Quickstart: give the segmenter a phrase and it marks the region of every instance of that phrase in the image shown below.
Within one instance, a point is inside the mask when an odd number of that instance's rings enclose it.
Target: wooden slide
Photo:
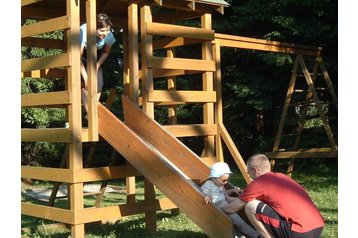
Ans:
[[[141,109],[126,98],[122,97],[125,119],[125,124],[121,121],[106,108],[100,104],[98,110],[99,119],[98,123],[100,135],[120,153],[142,174],[161,191],[194,222],[210,237],[233,238],[233,226],[229,217],[214,205],[204,203],[204,199],[199,186],[207,177],[209,173],[209,167],[201,161],[199,157],[177,139],[164,129],[155,121],[147,116]]]

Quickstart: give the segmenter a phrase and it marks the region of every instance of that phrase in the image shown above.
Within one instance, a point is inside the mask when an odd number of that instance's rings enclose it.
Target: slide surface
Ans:
[[[103,105],[99,104],[98,112],[99,118],[99,134],[120,153],[142,174],[161,191],[196,224],[210,237],[233,238],[232,232],[233,228],[232,223],[229,217],[214,205],[205,203],[199,185],[205,180],[209,173],[209,167],[201,161],[199,157],[164,129],[155,121],[150,118],[139,108],[127,99],[123,97],[123,105],[125,117],[125,124],[121,121],[107,109]]]

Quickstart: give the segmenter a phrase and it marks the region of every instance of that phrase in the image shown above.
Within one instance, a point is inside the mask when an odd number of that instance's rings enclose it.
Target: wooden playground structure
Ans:
[[[85,224],[98,221],[117,220],[127,216],[144,213],[147,231],[156,231],[156,212],[162,210],[180,209],[210,237],[232,237],[232,224],[228,216],[211,204],[204,205],[199,185],[208,177],[210,164],[223,160],[223,146],[227,147],[248,184],[251,180],[247,173],[244,161],[223,123],[221,86],[220,49],[226,47],[287,53],[297,55],[278,135],[270,158],[293,158],[279,149],[280,140],[286,111],[300,64],[308,84],[307,101],[313,98],[317,105],[321,105],[313,84],[314,79],[305,68],[304,56],[317,58],[315,72],[320,67],[329,86],[330,80],[321,60],[321,48],[216,33],[212,28],[212,12],[217,11],[223,14],[228,4],[222,0],[64,0],[21,0],[21,14],[23,19],[33,19],[38,21],[21,27],[22,46],[62,50],[58,54],[39,58],[23,59],[21,65],[22,77],[54,79],[64,79],[65,90],[56,92],[25,94],[21,96],[21,107],[53,108],[65,108],[69,128],[22,128],[21,138],[22,142],[44,141],[58,143],[66,143],[66,150],[58,168],[22,166],[21,177],[55,182],[49,206],[22,202],[21,207],[22,214],[60,222],[71,225],[71,237],[85,237]],[[124,123],[110,111],[116,93],[113,88],[104,107],[94,96],[88,98],[88,127],[82,127],[81,114],[79,25],[87,22],[89,95],[96,95],[97,89],[96,77],[95,18],[97,12],[106,12],[111,18],[113,23],[123,29],[124,62],[123,73],[124,93],[122,97],[124,116]],[[106,186],[108,180],[125,179],[127,202],[121,205],[101,207],[102,189],[94,207],[84,207],[83,183],[102,181],[102,188]],[[106,141],[129,162],[119,166],[84,167],[83,143]],[[177,113],[176,104],[202,104],[203,118],[202,123],[189,125],[177,124]],[[200,75],[201,90],[179,90],[176,86],[176,77],[184,75]],[[337,155],[338,148],[322,109],[318,109],[333,148],[316,148],[313,152],[318,156]],[[180,137],[204,137],[203,152],[199,157],[176,138]],[[53,206],[59,183],[68,184],[68,209]],[[197,47],[201,55],[194,55],[192,59],[176,56],[176,47]],[[168,124],[160,125],[155,119],[155,107],[168,106]],[[144,201],[136,201],[136,176],[145,176]],[[55,31],[64,31],[64,40],[44,39],[41,34]],[[159,90],[154,87],[155,80],[166,80],[168,90]],[[184,26],[181,22],[191,20],[199,22],[199,27]],[[304,156],[307,151],[298,151],[298,141],[294,148],[296,157]],[[166,198],[156,198],[156,188],[165,194]],[[87,160],[91,159],[96,150],[94,145]],[[333,98],[337,101],[333,89],[330,85]]]

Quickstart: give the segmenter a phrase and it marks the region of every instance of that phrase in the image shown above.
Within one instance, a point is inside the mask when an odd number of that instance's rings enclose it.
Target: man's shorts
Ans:
[[[274,237],[291,238],[319,238],[321,233],[322,233],[323,227],[320,227],[305,233],[301,233],[295,232],[291,230],[291,224],[288,222],[273,209],[265,203],[260,202],[256,209],[256,219],[263,223],[266,228]]]

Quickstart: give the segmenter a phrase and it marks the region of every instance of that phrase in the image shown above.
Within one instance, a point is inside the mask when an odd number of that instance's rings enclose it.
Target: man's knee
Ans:
[[[260,202],[259,200],[253,200],[251,201],[246,203],[245,208],[245,212],[247,216],[256,214],[256,210],[258,205]]]

